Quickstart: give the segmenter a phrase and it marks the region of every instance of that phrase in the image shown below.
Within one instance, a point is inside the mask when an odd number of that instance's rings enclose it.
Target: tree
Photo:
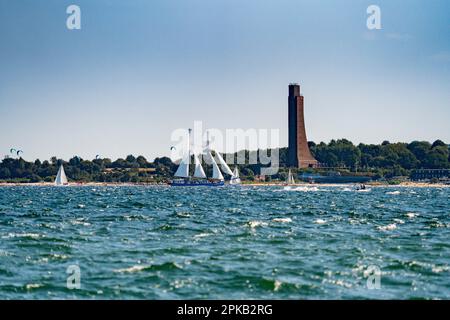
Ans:
[[[423,141],[412,141],[407,147],[415,156],[420,163],[422,164],[426,157],[428,152],[431,148],[431,144],[429,142]]]
[[[6,179],[4,180],[11,178],[11,173],[9,169],[7,168],[0,168],[0,179]]]
[[[125,159],[120,158],[116,160],[117,161],[112,162],[111,167],[116,168],[126,168],[127,166],[127,161],[123,160]]]
[[[445,169],[450,167],[449,164],[448,157],[449,159],[449,152],[447,146],[436,146],[436,147],[428,151],[426,156],[422,163],[424,168],[433,169]]]
[[[403,168],[407,169],[411,169],[416,167],[419,162],[413,153],[408,149],[406,144],[400,143],[395,143],[391,144],[383,145],[381,154],[390,164],[389,166],[393,167],[394,165],[398,165]]]
[[[159,157],[155,158],[154,162],[155,164],[159,164],[169,167],[173,165],[173,164],[170,158],[166,157],[157,158]]]
[[[443,147],[447,147],[447,143],[446,145],[442,140],[437,139],[439,140],[434,141],[431,147],[433,150],[435,147],[439,147],[439,146]]]
[[[126,160],[129,164],[134,163],[136,162],[136,158],[132,155],[128,155],[126,158]]]
[[[139,167],[143,168],[147,167],[148,163],[145,157],[141,156],[138,156],[136,159],[136,161],[139,165]]]
[[[72,166],[79,166],[79,165],[81,162],[81,158],[80,158],[77,156],[74,157],[69,160],[69,164]]]

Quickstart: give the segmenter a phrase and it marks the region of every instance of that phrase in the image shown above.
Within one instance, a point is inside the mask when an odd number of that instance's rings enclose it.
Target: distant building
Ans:
[[[410,176],[411,180],[416,181],[425,181],[433,179],[443,180],[447,180],[450,179],[450,169],[418,169],[412,171]]]
[[[299,168],[316,167],[318,166],[318,162],[312,155],[309,149],[307,141],[304,119],[304,98],[300,93],[300,86],[297,84],[290,84],[289,86],[288,109],[288,129],[289,133],[288,152],[288,166]]]

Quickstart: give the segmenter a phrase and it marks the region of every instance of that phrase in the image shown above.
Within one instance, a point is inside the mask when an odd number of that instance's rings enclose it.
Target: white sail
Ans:
[[[190,141],[191,129],[188,129],[187,149],[188,150],[187,152],[182,159],[177,170],[174,175],[175,177],[188,178],[189,176],[190,158],[191,154],[190,147]]]
[[[194,154],[195,169],[194,173],[194,177],[199,178],[206,178],[206,175],[198,157],[197,154]]]
[[[179,166],[174,176],[177,177],[181,177],[185,178],[189,177],[189,171],[190,159],[190,155],[188,154],[186,154],[183,158],[179,165]]]
[[[209,155],[211,159],[213,168],[213,174],[212,179],[220,180],[223,181],[224,179],[224,178],[216,162],[212,156],[210,152]]]
[[[238,168],[236,167],[233,172],[233,174],[230,180],[230,184],[241,184],[241,178],[240,180],[239,175]]]
[[[68,182],[62,163],[58,171],[55,181],[55,185],[64,185],[68,184]]]
[[[286,183],[289,184],[295,184],[295,180],[294,179],[290,169],[289,170],[288,175]]]
[[[221,167],[225,173],[232,176],[233,174],[233,173],[229,167],[228,165],[220,154],[220,153],[216,151],[215,153],[219,163],[221,166]]]

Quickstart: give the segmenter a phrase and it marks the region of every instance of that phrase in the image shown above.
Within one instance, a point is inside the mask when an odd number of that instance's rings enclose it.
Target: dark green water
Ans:
[[[450,189],[426,188],[375,188],[367,192],[356,192],[343,187],[320,187],[316,190],[302,188],[286,190],[281,187],[203,188],[138,187],[0,187],[0,299],[152,299],[207,298],[214,299],[261,298],[330,299],[373,298],[389,299],[430,298],[450,298]],[[71,265],[78,265],[81,271],[81,289],[68,290],[66,269]],[[381,270],[380,289],[368,289],[365,271],[372,265]]]

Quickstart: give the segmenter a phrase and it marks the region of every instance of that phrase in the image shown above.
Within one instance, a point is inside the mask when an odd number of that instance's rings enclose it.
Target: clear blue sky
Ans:
[[[170,155],[170,134],[175,128],[191,127],[194,120],[203,120],[205,126],[212,128],[280,128],[281,146],[287,146],[287,86],[289,82],[300,82],[305,99],[308,139],[317,142],[346,137],[356,143],[379,143],[383,140],[401,141],[441,139],[450,143],[450,2],[446,0],[417,1],[381,0],[324,1],[308,0],[135,0],[131,1],[113,0],[0,0],[0,156],[6,155],[11,147],[23,149],[25,159],[47,159],[54,155],[66,159],[75,155],[91,159],[97,154],[113,158],[142,154],[151,160],[157,155]],[[66,28],[66,7],[72,3],[80,5],[82,13],[82,30],[70,31]],[[380,5],[382,15],[382,30],[369,31],[366,27],[366,8],[371,4]]]

